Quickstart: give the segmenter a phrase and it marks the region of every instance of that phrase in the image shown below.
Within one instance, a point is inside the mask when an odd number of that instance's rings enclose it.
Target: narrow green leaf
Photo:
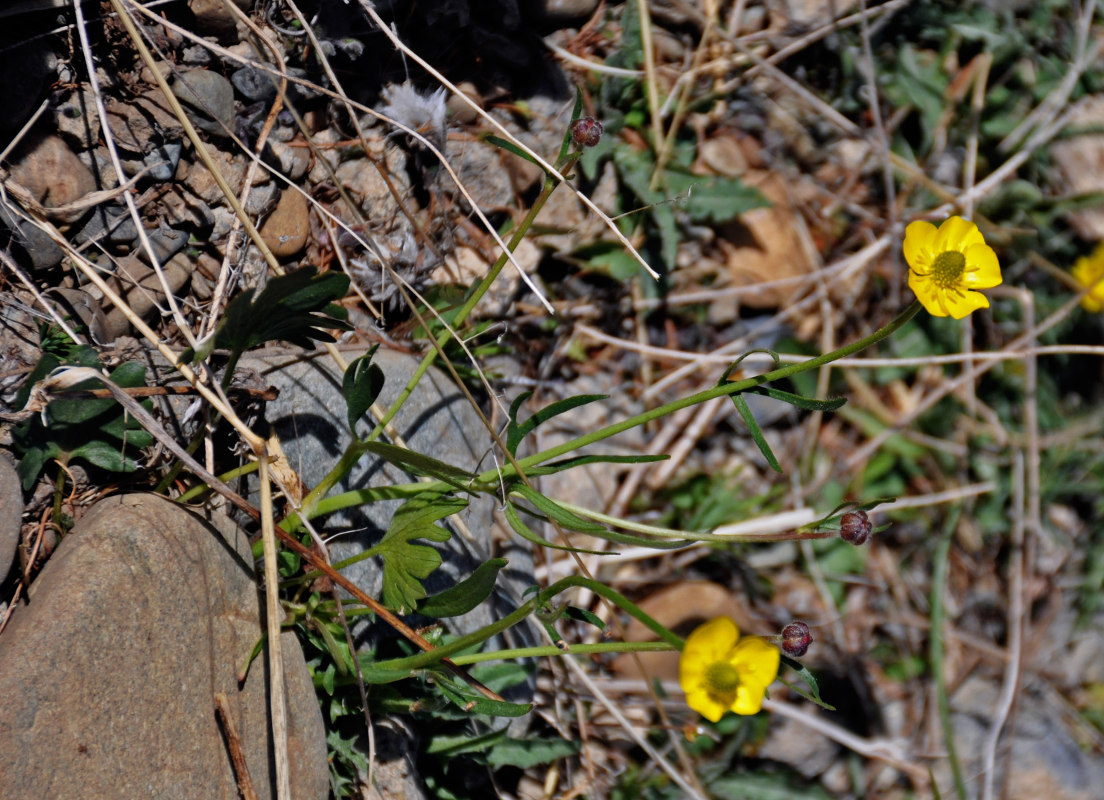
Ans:
[[[650,463],[668,460],[670,456],[666,454],[643,455],[626,455],[596,454],[570,458],[548,463],[541,468],[548,471],[538,472],[532,469],[527,471],[527,475],[551,474],[587,464],[604,463],[629,464]]]
[[[508,730],[503,729],[474,737],[468,733],[432,736],[426,748],[425,753],[450,758],[466,754],[483,752],[506,738]]]
[[[802,690],[788,681],[782,680],[787,686],[803,697],[830,711],[837,710],[821,698],[818,683],[815,677],[807,667],[799,662],[784,655],[780,658],[784,664],[794,670],[809,687],[808,692]]]
[[[775,471],[781,474],[782,470],[769,445],[766,441],[760,428],[747,404],[746,400],[741,394],[731,396],[733,403],[748,427],[750,434],[769,464]]]
[[[517,396],[511,404],[508,414],[507,437],[506,445],[510,453],[516,456],[517,452],[517,447],[524,435],[521,431],[517,421],[517,415],[522,405],[528,398],[532,396],[533,390],[523,392]]]
[[[480,565],[469,577],[449,589],[423,600],[418,606],[418,612],[423,615],[438,618],[454,617],[468,613],[489,597],[494,588],[497,575],[508,563],[506,559],[497,558]]]
[[[521,496],[541,512],[560,525],[571,530],[592,534],[602,534],[608,531],[605,527],[569,511],[562,506],[524,484],[517,484],[511,491]]]
[[[607,624],[601,618],[588,610],[582,608],[571,606],[567,606],[565,610],[564,615],[569,618],[592,625],[600,630],[605,630]]]
[[[437,685],[439,690],[446,698],[468,714],[508,717],[517,717],[522,716],[531,710],[531,704],[521,704],[490,700],[464,686],[451,685],[448,681],[441,679]]]
[[[379,345],[374,345],[367,353],[350,363],[343,376],[342,393],[347,405],[347,419],[351,433],[356,437],[356,424],[375,402],[383,388],[385,379],[383,371],[371,361]]]
[[[536,165],[541,166],[534,157],[518,146],[509,141],[490,134],[487,134],[482,137],[484,141],[495,146],[507,151]],[[541,167],[542,171],[545,168]]]
[[[516,415],[521,403],[533,393],[527,392],[519,396],[511,407],[511,416],[507,436],[507,444],[513,443],[512,453],[516,455],[516,448],[518,443],[538,426],[546,421],[575,408],[597,401],[606,399],[608,395],[593,394],[570,397],[553,403],[537,411],[522,423],[517,423]]]
[[[520,518],[516,507],[508,501],[503,511],[508,524],[518,535],[527,540],[541,546],[563,551],[589,554],[606,555],[608,551],[596,551],[555,544],[541,537],[524,524]]]
[[[846,397],[824,399],[810,398],[763,385],[750,388],[747,392],[782,401],[801,409],[813,411],[833,411],[846,404]]]
[[[415,475],[424,475],[444,481],[463,490],[476,476],[472,473],[425,455],[394,445],[378,442],[363,442],[356,446],[364,451],[372,453],[395,465],[403,468]]]

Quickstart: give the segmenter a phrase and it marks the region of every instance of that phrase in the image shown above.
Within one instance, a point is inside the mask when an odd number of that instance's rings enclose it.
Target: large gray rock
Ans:
[[[20,539],[23,502],[21,485],[11,456],[5,451],[0,451],[0,581],[7,575],[15,558]]]
[[[336,462],[351,440],[346,419],[346,404],[340,390],[342,375],[325,354],[311,358],[300,355],[243,359],[241,365],[261,372],[266,381],[280,389],[279,399],[268,404],[265,416],[278,434],[289,461],[309,487],[316,486]],[[469,539],[446,520],[442,521],[453,533],[449,541],[434,545],[442,555],[442,564],[424,584],[431,595],[457,583],[493,555],[507,558],[510,564],[499,575],[494,594],[488,600],[466,615],[445,621],[454,634],[469,633],[516,609],[523,602],[522,591],[534,583],[532,555],[526,543],[514,539],[505,545],[491,541],[495,499],[485,496],[473,499],[460,515],[473,537]],[[428,372],[392,423],[410,448],[475,473],[490,466],[487,432],[464,396],[444,374],[435,369]],[[417,734],[400,719],[385,717],[376,720],[378,765],[368,797],[419,800],[426,796],[415,763],[419,746]],[[330,543],[331,559],[336,562],[363,552],[382,537],[400,500],[351,507],[317,522],[324,536],[341,535]],[[366,455],[330,495],[358,488],[409,483],[416,479],[384,461]],[[379,403],[389,407],[412,375],[420,359],[381,349],[373,359],[387,377]],[[379,597],[382,581],[379,560],[366,559],[341,570],[371,596]],[[371,647],[396,634],[383,624],[371,624],[361,616],[352,628],[358,648]],[[538,643],[535,629],[527,622],[505,633],[497,645],[517,647]],[[524,703],[532,699],[534,685],[526,684],[503,693],[508,700]],[[511,726],[511,735],[523,735],[528,718],[522,717]],[[360,435],[367,433],[367,422],[360,423]],[[417,616],[415,625],[431,621]]]
[[[261,798],[274,797],[266,671],[263,659],[254,662],[242,686],[236,676],[263,631],[247,536],[222,517],[206,519],[154,494],[110,497],[94,506],[65,538],[30,589],[30,604],[18,609],[0,640],[0,679],[5,699],[0,706],[0,800],[46,797],[116,800],[121,797],[238,799],[238,788],[214,709],[216,692],[227,694],[254,785]],[[283,637],[290,733],[289,756],[293,797],[326,799],[328,788],[325,736],[317,699],[296,638],[290,633]]]
[[[279,437],[291,465],[310,488],[318,484],[336,462],[351,440],[346,419],[346,404],[341,392],[342,375],[328,356],[309,357],[293,356],[242,359],[241,365],[259,371],[266,381],[280,389],[279,399],[268,404],[265,416]],[[483,496],[473,499],[459,515],[472,535],[470,539],[445,520],[453,534],[448,542],[434,546],[442,553],[442,564],[424,584],[430,594],[444,590],[464,578],[495,554],[511,561],[500,577],[492,601],[448,622],[455,632],[467,633],[507,614],[522,603],[521,592],[532,583],[532,554],[515,539],[503,551],[497,552],[491,536],[496,498]],[[460,391],[441,371],[430,369],[392,423],[411,449],[475,473],[494,465],[489,454],[490,439],[479,418]],[[318,521],[324,535],[342,534],[329,545],[333,562],[356,556],[380,540],[401,502],[396,500],[349,507]],[[355,489],[411,483],[417,478],[377,458],[366,455],[330,495]],[[420,359],[381,348],[373,359],[387,377],[379,402],[389,408],[412,375]],[[345,568],[342,572],[373,597],[379,597],[382,581],[379,562],[369,558]],[[368,422],[360,423],[361,436],[368,431]]]

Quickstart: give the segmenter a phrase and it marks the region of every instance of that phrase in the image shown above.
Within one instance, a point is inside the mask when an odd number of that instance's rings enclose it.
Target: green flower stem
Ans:
[[[563,501],[557,500],[560,506],[579,515],[607,525],[661,538],[671,538],[695,542],[717,542],[721,543],[789,541],[793,540],[834,538],[838,536],[838,530],[827,531],[789,532],[736,535],[721,535],[704,532],[694,532],[649,525],[639,522],[622,519]]]
[[[495,635],[516,625],[564,591],[574,587],[584,587],[602,596],[642,623],[662,639],[671,649],[682,650],[683,640],[618,592],[596,581],[580,576],[569,576],[551,585],[510,614],[478,630],[432,650],[407,657],[368,664],[365,668],[392,672],[405,671],[409,672],[426,668],[443,659],[480,644]]]
[[[581,655],[600,653],[652,652],[678,651],[670,642],[608,642],[589,644],[574,644],[563,648],[555,646],[538,646],[479,653],[455,655],[451,660],[459,666],[470,664],[501,660],[509,660],[550,656]]]
[[[223,483],[228,483],[232,480],[257,471],[258,465],[256,461],[251,461],[217,476]],[[188,503],[212,491],[206,484],[198,484],[176,498],[175,502],[182,503]]]
[[[560,182],[551,175],[547,173],[541,192],[507,244],[508,252],[503,252],[482,280],[477,284],[457,311],[451,323],[451,328],[456,331],[463,325],[472,311],[493,284],[509,260],[509,254],[514,252],[535,222],[537,216]],[[367,437],[367,441],[377,440],[387,424],[393,419],[437,357],[439,348],[443,348],[451,334],[449,330],[444,330],[437,339],[437,346],[429,349],[405,387]],[[362,454],[353,443],[335,466],[303,500],[302,507],[308,518],[313,517],[316,505],[353,466]],[[573,152],[556,165],[561,174],[572,167],[581,154]]]
[[[682,409],[719,397],[736,394],[754,387],[769,383],[817,368],[860,351],[890,336],[914,317],[921,309],[920,301],[915,301],[884,327],[859,340],[830,352],[803,362],[788,365],[766,373],[739,381],[725,383],[684,398],[663,405],[592,432],[525,458],[518,460],[518,465],[523,468],[535,466],[609,437],[660,418]],[[495,469],[489,470],[477,476],[479,481],[502,478],[511,478],[514,474],[512,465],[508,465],[500,470]]]
[[[718,397],[733,394],[813,369],[854,354],[890,336],[913,318],[923,307],[915,301],[890,323],[865,337],[831,352],[740,381],[725,383],[626,419],[518,461],[522,468],[534,466],[679,410]],[[319,500],[360,456],[355,441],[335,468],[308,496],[303,505],[310,518],[321,512],[323,501],[327,512],[358,504],[369,498],[363,498],[355,491],[324,500]],[[481,473],[471,485],[471,491],[497,491],[501,480],[515,477],[515,468],[510,464]],[[419,491],[448,491],[451,487],[443,481],[416,484]],[[624,520],[604,519],[587,510],[584,515],[633,530]],[[687,539],[700,537],[701,541],[712,541],[712,534],[688,534],[680,531],[677,537]],[[298,527],[297,517],[290,517],[280,526],[291,532]],[[432,361],[434,351],[426,355],[425,365]],[[663,531],[657,535],[671,536],[677,533]],[[765,537],[750,537],[757,541],[771,540]],[[577,513],[583,514],[585,510],[570,506]],[[823,538],[818,535],[808,535],[799,538]],[[734,541],[734,537],[718,537],[725,541]]]

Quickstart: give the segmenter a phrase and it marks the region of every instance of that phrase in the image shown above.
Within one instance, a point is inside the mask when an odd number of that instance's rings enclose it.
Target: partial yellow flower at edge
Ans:
[[[780,663],[780,650],[760,637],[740,637],[738,626],[728,617],[717,617],[696,628],[686,640],[679,663],[679,682],[685,693],[688,706],[712,722],[718,722],[727,710],[746,716],[757,713],[761,708],[765,692],[777,676]]]
[[[909,285],[925,309],[934,316],[950,316],[960,320],[977,309],[990,307],[988,298],[974,290],[992,288],[1002,283],[999,261],[993,249],[986,244],[976,224],[954,215],[937,227],[927,221],[914,221],[908,225],[902,249],[909,268]]]
[[[1104,310],[1104,242],[1100,242],[1091,255],[1078,258],[1073,267],[1071,273],[1074,279],[1084,287],[1091,287],[1091,291],[1081,299],[1081,306],[1090,313],[1097,313]]]

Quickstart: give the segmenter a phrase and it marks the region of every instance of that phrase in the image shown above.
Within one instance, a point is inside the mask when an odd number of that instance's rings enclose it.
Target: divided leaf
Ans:
[[[441,543],[449,539],[451,533],[434,522],[462,510],[467,504],[466,499],[449,495],[427,492],[410,499],[397,510],[385,536],[372,550],[383,559],[383,580],[382,603],[401,614],[413,610],[426,595],[422,582],[441,564],[441,554],[435,549],[427,545],[413,543],[417,538]]]

